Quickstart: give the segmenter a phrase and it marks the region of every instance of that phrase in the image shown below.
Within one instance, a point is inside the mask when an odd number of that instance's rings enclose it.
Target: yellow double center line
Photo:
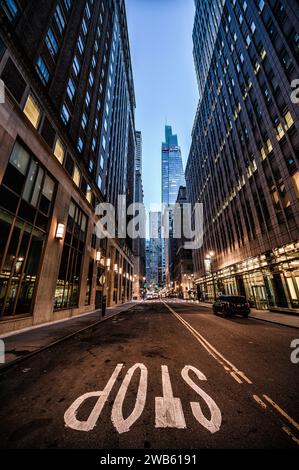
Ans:
[[[244,383],[243,380],[249,384],[253,382],[241,371],[229,361],[195,329],[166,303],[162,302],[167,308],[190,332],[204,348],[225,370],[228,373],[240,384]],[[273,411],[275,411],[299,432],[299,424],[292,418],[278,405],[269,397],[267,395],[263,395],[264,401],[256,395],[253,395],[253,399],[258,403],[261,408],[267,409],[269,404],[271,405]],[[299,440],[291,431],[287,426],[283,425],[282,430],[299,446]]]
[[[229,361],[195,329],[185,320],[168,305],[164,301],[163,303],[168,309],[190,332],[203,347],[225,370],[228,373],[234,378],[234,380],[240,384],[247,382],[248,384],[252,384],[252,381],[241,371],[234,365]]]

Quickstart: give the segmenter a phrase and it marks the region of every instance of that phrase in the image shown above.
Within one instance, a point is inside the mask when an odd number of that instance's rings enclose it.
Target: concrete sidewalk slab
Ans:
[[[36,326],[28,329],[10,334],[4,335],[0,337],[5,342],[5,364],[0,369],[17,360],[46,348],[62,340],[83,330],[98,324],[135,306],[138,302],[131,302],[116,307],[108,308],[105,317],[101,317],[101,310],[96,311],[69,319],[49,324]]]

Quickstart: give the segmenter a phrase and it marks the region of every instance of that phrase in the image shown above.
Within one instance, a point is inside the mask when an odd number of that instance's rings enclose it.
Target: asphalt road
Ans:
[[[0,448],[38,448],[159,449],[251,448],[299,448],[299,365],[292,364],[290,343],[299,336],[297,330],[251,319],[215,317],[208,308],[178,303],[147,302],[139,304],[130,311],[104,323],[94,330],[87,332],[23,362],[0,375]]]

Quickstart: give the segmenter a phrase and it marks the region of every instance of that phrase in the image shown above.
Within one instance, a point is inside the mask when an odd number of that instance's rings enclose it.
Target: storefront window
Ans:
[[[299,276],[295,276],[293,277],[287,277],[287,283],[290,295],[290,297],[293,309],[294,308],[299,308]]]
[[[0,189],[0,318],[4,318],[22,314],[30,314],[32,310],[32,302],[43,249],[54,199],[55,183],[49,175],[42,169],[37,161],[20,144],[16,142]]]
[[[68,219],[64,246],[61,261],[59,275],[56,288],[54,304],[54,309],[62,309],[78,307],[80,290],[80,285],[82,262],[84,252],[86,235],[87,217],[75,203],[71,202]]]
[[[86,297],[85,304],[86,306],[90,305],[91,301],[92,286],[94,269],[94,261],[91,257],[89,264],[89,268],[87,282]]]

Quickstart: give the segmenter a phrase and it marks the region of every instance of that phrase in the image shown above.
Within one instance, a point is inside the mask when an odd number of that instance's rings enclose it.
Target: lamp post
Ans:
[[[210,265],[212,278],[213,286],[214,295],[214,299],[215,301],[217,296],[216,293],[216,289],[214,276],[213,267],[212,268],[214,257],[215,259],[215,252],[213,251],[209,251],[206,256],[206,260],[210,261]]]

